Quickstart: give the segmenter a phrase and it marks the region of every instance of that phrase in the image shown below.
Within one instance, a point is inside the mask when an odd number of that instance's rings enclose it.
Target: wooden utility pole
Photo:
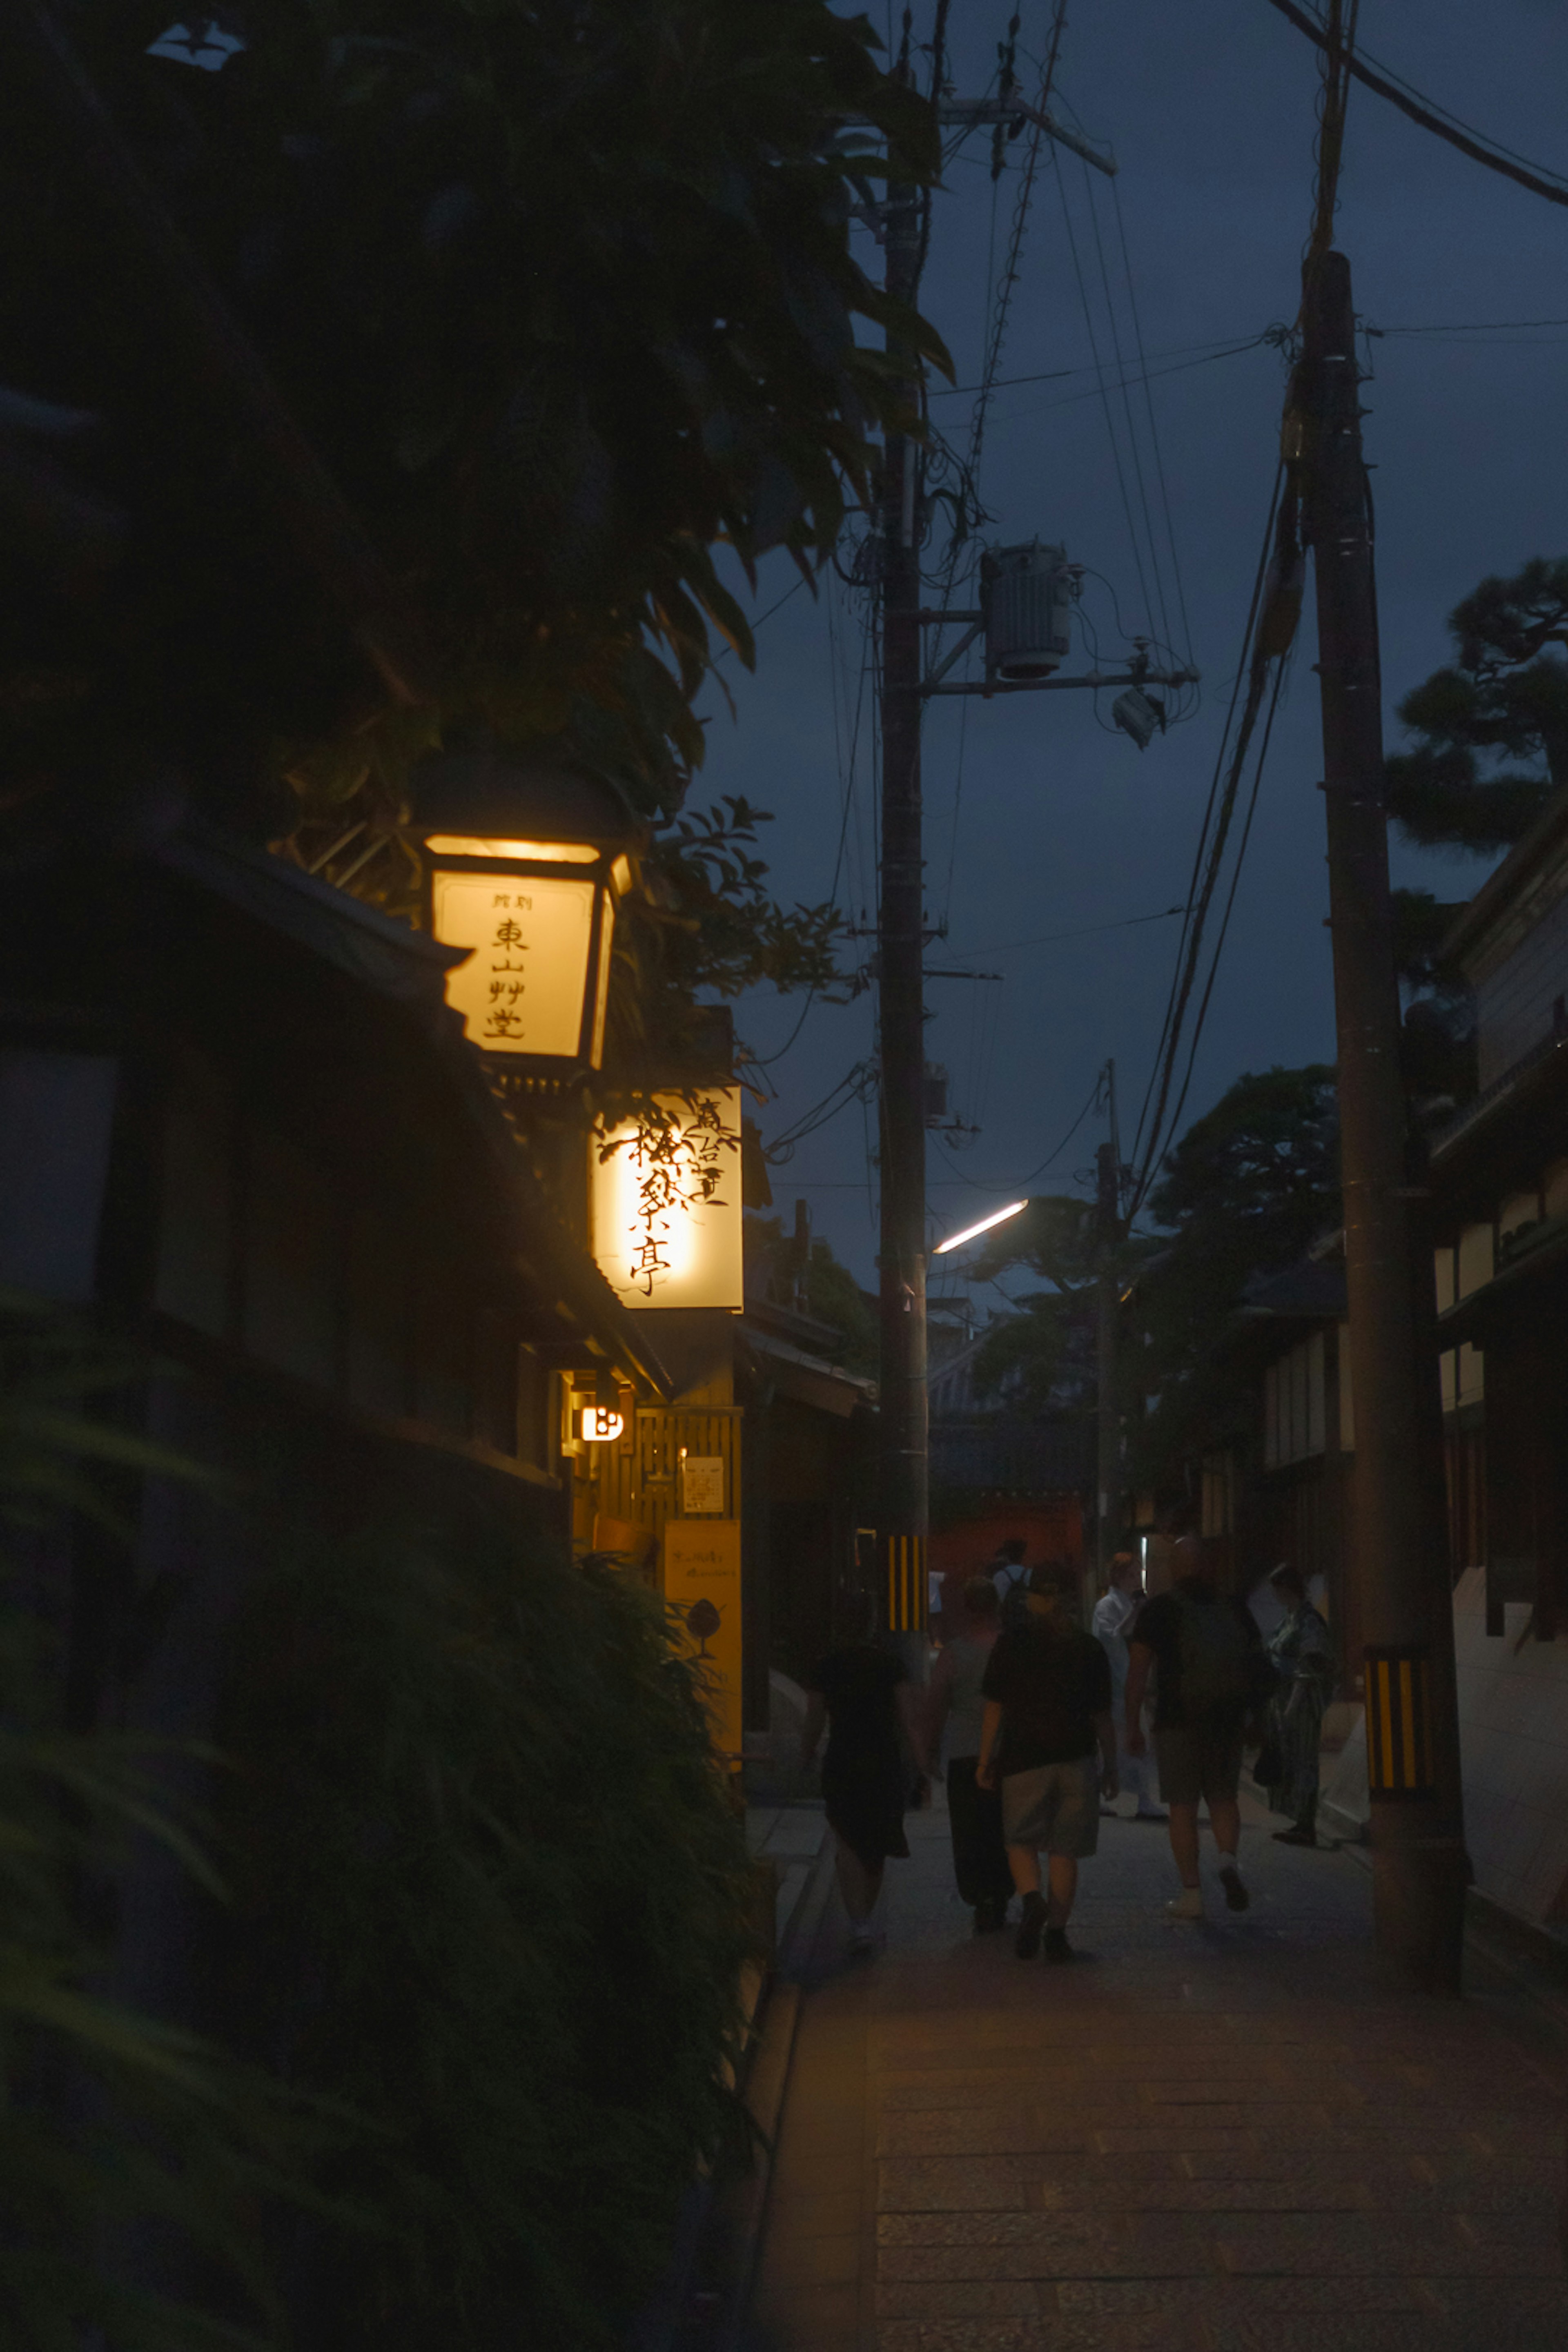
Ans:
[[[924,920],[921,771],[921,452],[909,434],[888,434],[882,480],[880,614],[881,857],[878,950],[880,1073],[879,1430],[879,1535],[884,1622],[892,1633],[921,1634],[927,1622],[926,1549],[929,1512],[925,1193],[926,1118],[923,983]],[[886,209],[886,282],[889,296],[912,308],[920,276],[921,196],[913,184],[892,183]],[[919,360],[891,331],[888,347],[909,412],[919,413]]]
[[[1363,1627],[1376,1958],[1387,1980],[1402,1988],[1458,1993],[1467,1864],[1464,1843],[1447,1534],[1431,1477],[1435,1394],[1415,1285],[1432,1276],[1414,1254],[1388,864],[1379,656],[1369,486],[1363,456],[1351,273],[1345,256],[1315,250],[1304,274],[1303,346],[1293,396],[1305,537],[1314,551],[1354,1436],[1352,1485],[1353,1557]]]
[[[985,678],[983,684],[938,683],[985,625],[983,612],[921,614],[921,563],[924,518],[921,449],[913,435],[888,433],[879,499],[881,778],[881,858],[878,935],[880,1119],[879,1568],[883,1625],[889,1633],[922,1636],[927,1618],[926,1543],[929,1521],[926,1293],[924,920],[921,758],[921,710],[928,694],[1030,691],[1051,688],[1184,682],[1196,673],[1140,670],[1122,677]],[[1115,161],[1007,87],[997,96],[970,101],[942,94],[934,103],[943,125],[1030,124],[1103,173],[1115,174]],[[922,192],[911,183],[893,181],[883,206],[887,292],[912,310],[917,301],[922,256]],[[887,347],[897,387],[911,419],[919,414],[921,361],[905,339],[890,330]],[[923,677],[922,625],[952,620],[971,625],[931,681]],[[910,1662],[924,1658],[923,1643],[914,1643]]]
[[[1121,1148],[1117,1110],[1115,1064],[1112,1058],[1103,1071],[1110,1133],[1097,1151],[1097,1496],[1095,1559],[1100,1584],[1104,1583],[1121,1536],[1121,1438],[1118,1366],[1121,1225]]]

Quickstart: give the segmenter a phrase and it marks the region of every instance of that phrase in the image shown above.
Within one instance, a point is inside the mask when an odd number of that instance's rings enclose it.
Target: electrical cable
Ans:
[[[1101,234],[1099,208],[1089,167],[1085,160],[1081,164],[1089,212],[1119,381],[1118,387],[1128,428],[1128,444],[1142,511],[1163,641],[1171,643],[1171,630],[1157,544],[1130,394],[1131,384],[1122,355],[1121,337]],[[1148,389],[1146,366],[1139,376],[1146,394]]]
[[[993,391],[1071,378],[1076,375],[1095,373],[1093,367],[1075,367],[1026,374],[995,381],[991,387]],[[1195,353],[1220,353],[1223,346],[1234,345],[1236,339],[1232,336],[1219,341],[1173,347],[1148,355],[1151,360],[1171,359]],[[927,396],[933,399],[963,396],[974,394],[982,388],[977,384],[950,386],[941,385],[931,387]],[[1567,320],[1518,323],[1568,324]],[[1418,331],[1414,329],[1389,331]],[[1249,341],[1239,348],[1251,348]]]
[[[1150,385],[1148,361],[1145,355],[1129,247],[1120,194],[1120,175],[1111,180],[1112,198],[1146,409],[1178,606],[1181,614],[1187,667],[1194,667],[1192,634],[1173,526],[1168,485]]]
[[[1557,205],[1568,205],[1568,179],[1550,172],[1550,167],[1533,164],[1454,118],[1401,81],[1385,66],[1373,72],[1371,60],[1363,56],[1344,56],[1349,73],[1418,124],[1488,168]],[[1269,4],[1323,51],[1331,47],[1329,34],[1321,23],[1290,0],[1268,0]]]
[[[797,593],[801,588],[807,584],[805,575],[798,576],[790,588],[751,624],[753,634]],[[727,641],[714,658],[715,664],[727,656],[735,648]]]
[[[1288,652],[1277,667],[1269,706],[1256,761],[1252,790],[1231,874],[1229,889],[1212,957],[1204,992],[1194,1020],[1188,1055],[1181,1089],[1169,1120],[1169,1131],[1173,1134],[1177,1130],[1191,1085],[1197,1051],[1205,1023],[1259,798],[1261,783],[1275,720],[1289,674],[1289,659]]]
[[[1058,150],[1053,142],[1052,155],[1073,268],[1098,382],[1095,388],[1101,404],[1142,600],[1148,635],[1153,635],[1151,603],[1118,440],[1094,329],[1089,298]]]
[[[1226,761],[1255,642],[1264,587],[1274,546],[1285,476],[1283,462],[1277,467],[1266,528],[1244,631],[1242,659],[1236,676],[1201,824],[1186,898],[1187,913],[1183,924],[1162,1028],[1131,1148],[1131,1159],[1136,1161],[1147,1130],[1147,1141],[1129,1216],[1137,1213],[1158,1160],[1165,1108],[1180,1045],[1181,1022],[1194,982],[1208,908],[1217,876],[1216,844],[1221,852],[1239,781],[1239,760],[1244,757],[1248,731],[1244,712],[1239,748],[1226,777]],[[1247,701],[1254,715],[1260,682],[1258,664],[1253,657]]]
[[[1213,785],[1198,851],[1205,867],[1184,938],[1156,1058],[1158,1093],[1149,1116],[1155,1079],[1145,1096],[1133,1152],[1142,1143],[1142,1158],[1132,1187],[1128,1213],[1134,1215],[1145,1198],[1185,1102],[1252,824],[1295,627],[1269,630],[1262,598],[1271,567],[1278,595],[1302,561],[1296,515],[1296,491],[1282,458],[1277,471],[1273,499],[1244,642],[1247,695],[1216,811]],[[1348,0],[1348,24],[1342,37],[1342,8],[1336,0],[1321,85],[1312,224],[1304,257],[1309,273],[1332,245],[1351,65],[1360,0]],[[1175,1109],[1167,1122],[1167,1106],[1183,1041],[1183,1026],[1201,961],[1205,927],[1219,879],[1243,772],[1259,713],[1271,660],[1277,664],[1268,717],[1219,934],[1213,952]],[[1234,691],[1220,754],[1223,761],[1236,707]]]
[[[1059,943],[1122,929],[1163,921],[1185,913],[1188,909],[1184,906],[1173,906],[1152,914],[1080,928],[1012,942],[986,943],[984,952],[999,954],[1040,945]]]

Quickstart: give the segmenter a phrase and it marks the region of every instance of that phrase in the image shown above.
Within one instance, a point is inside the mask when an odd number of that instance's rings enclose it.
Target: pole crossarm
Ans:
[[[934,695],[995,695],[1073,688],[1100,688],[1154,685],[1176,688],[1199,682],[1200,674],[1194,669],[1166,670],[1148,669],[1123,673],[1091,672],[1079,675],[1015,680],[988,680],[947,684],[939,683],[942,670],[915,689],[922,698]]]
[[[1120,169],[1112,153],[1096,147],[1043,109],[1035,107],[1016,97],[974,100],[942,99],[936,106],[940,122],[966,127],[1026,121],[1108,176],[1115,176]]]

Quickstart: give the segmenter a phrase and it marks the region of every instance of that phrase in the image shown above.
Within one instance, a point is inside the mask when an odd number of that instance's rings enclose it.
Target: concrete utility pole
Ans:
[[[1363,1620],[1376,1950],[1384,1975],[1398,1987],[1458,1994],[1467,1861],[1464,1845],[1447,1536],[1428,1471],[1435,1402],[1415,1284],[1432,1276],[1413,1256],[1405,1108],[1399,1071],[1399,1001],[1393,953],[1377,625],[1369,488],[1363,455],[1350,267],[1343,254],[1326,249],[1307,264],[1301,352],[1294,404],[1303,432],[1298,467],[1316,581],[1354,1437],[1352,1480],[1353,1563]]]
[[[921,1633],[927,1622],[926,1542],[929,1517],[923,961],[924,929],[921,759],[921,684],[920,452],[912,436],[889,433],[882,480],[880,614],[881,861],[878,948],[880,1069],[879,1444],[879,1548],[886,1624],[892,1633]],[[921,197],[913,184],[891,183],[886,208],[886,285],[890,297],[914,304],[920,274]],[[920,362],[907,344],[889,334],[888,346],[908,408],[918,414]]]

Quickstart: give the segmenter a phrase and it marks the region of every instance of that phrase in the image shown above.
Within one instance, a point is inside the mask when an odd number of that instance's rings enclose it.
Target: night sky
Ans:
[[[1179,925],[1162,921],[1028,948],[1012,943],[1156,913],[1184,900],[1272,489],[1284,377],[1275,348],[1207,360],[1197,347],[1242,343],[1295,317],[1310,203],[1317,53],[1265,0],[1072,0],[1052,105],[1114,150],[1134,289],[1154,408],[1202,699],[1196,717],[1141,752],[1108,726],[1110,698],[1067,692],[938,705],[925,731],[928,911],[951,928],[930,961],[1004,973],[1002,984],[931,981],[929,1055],[952,1074],[952,1111],[983,1132],[928,1153],[932,1239],[1024,1191],[1085,1190],[1102,1125],[1089,1118],[1051,1169],[1024,1183],[1071,1126],[1108,1055],[1116,1059],[1127,1146],[1150,1074]],[[1387,742],[1399,747],[1394,703],[1447,657],[1446,614],[1485,574],[1568,551],[1567,323],[1526,333],[1374,339],[1365,426],[1376,504]],[[1388,328],[1568,319],[1568,211],[1494,175],[1353,88],[1338,227],[1364,323]],[[820,901],[834,884],[858,695],[858,740],[837,897],[855,920],[873,918],[871,705],[857,601],[829,575],[816,604],[804,589],[762,626],[755,678],[727,662],[737,719],[712,696],[710,761],[692,797],[736,792],[777,813],[764,843],[781,897]],[[1186,1115],[1200,1116],[1242,1071],[1333,1057],[1310,594]],[[1147,627],[1132,538],[1096,377],[1084,373],[995,394],[981,463],[989,539],[1057,541],[1110,583],[1089,580],[1084,603],[1107,667],[1134,634]],[[1550,0],[1363,0],[1362,46],[1439,104],[1524,157],[1568,170],[1568,10]],[[1101,357],[1112,382],[1111,335],[1083,165],[1043,151],[999,376],[1087,368],[1092,353],[1064,219],[1064,190]],[[922,305],[950,342],[962,385],[981,374],[993,212],[989,132],[975,132],[939,198]],[[796,1196],[863,1281],[874,1282],[875,1220],[866,1178],[869,1114],[853,1104],[772,1173],[786,1222]],[[873,1049],[873,996],[813,1008],[793,1049],[768,1072],[777,1097],[760,1112],[765,1139],[783,1133]],[[952,44],[959,94],[985,89],[1010,9],[953,0]],[[1484,878],[1477,862],[1420,857],[1394,845],[1395,880],[1462,898]],[[739,1007],[741,1032],[759,1056],[784,1045],[802,1006],[763,992]],[[1099,226],[1124,359],[1134,342],[1110,184],[1095,183]],[[1023,9],[1019,76],[1031,95],[1052,9],[1039,0]],[[1005,254],[1027,141],[1017,142],[995,196],[995,268]],[[1138,452],[1158,541],[1164,523],[1141,393],[1132,394]],[[1138,540],[1143,514],[1124,408],[1111,400]],[[965,452],[973,402],[945,397],[931,413]],[[761,614],[790,587],[789,564],[771,558],[752,608]],[[1184,651],[1168,551],[1162,543],[1166,612]],[[1081,636],[1068,667],[1094,666]]]

